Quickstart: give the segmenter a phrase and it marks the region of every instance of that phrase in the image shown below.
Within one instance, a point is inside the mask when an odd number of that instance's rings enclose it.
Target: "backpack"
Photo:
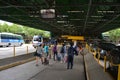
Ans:
[[[78,55],[78,53],[76,49],[72,47],[69,47],[68,50],[68,55],[73,55],[71,56],[75,55],[73,54]]]
[[[54,52],[57,52],[57,46],[54,46],[53,49]]]
[[[62,47],[60,53],[64,53],[64,47]]]
[[[69,47],[68,50],[68,55],[74,55],[74,51],[73,47]]]

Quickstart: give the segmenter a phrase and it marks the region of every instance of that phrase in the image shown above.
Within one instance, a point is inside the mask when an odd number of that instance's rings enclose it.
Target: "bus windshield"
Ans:
[[[33,40],[36,41],[41,42],[41,37],[39,36],[35,36]]]

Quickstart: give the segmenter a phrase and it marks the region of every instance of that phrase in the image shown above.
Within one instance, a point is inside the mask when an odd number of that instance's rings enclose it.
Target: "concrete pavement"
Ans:
[[[71,69],[69,70],[66,69],[66,64],[64,63],[57,62],[52,60],[51,58],[50,63],[50,65],[42,65],[39,61],[39,66],[35,66],[35,61],[32,61],[18,66],[14,67],[4,70],[0,71],[0,80],[85,80],[84,73],[83,61],[82,56],[79,56],[75,57],[75,62],[74,66],[72,70]]]
[[[12,57],[1,59],[0,60],[0,71],[5,69],[9,68],[22,64],[30,61],[35,60],[35,58],[33,54],[34,53],[28,53],[30,54],[26,54],[18,56]]]
[[[85,75],[84,71],[83,62],[82,56],[76,56],[78,57],[75,56],[74,66],[73,69],[67,69],[66,66],[68,64],[57,62],[57,63],[46,68],[46,69],[39,73],[29,79],[30,80],[85,80]]]

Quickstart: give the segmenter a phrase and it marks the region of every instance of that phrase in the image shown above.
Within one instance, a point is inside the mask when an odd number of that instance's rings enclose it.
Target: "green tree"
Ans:
[[[2,25],[1,26],[1,32],[5,32],[18,33],[22,32],[22,28],[20,27],[18,26],[20,25],[15,24],[11,25],[6,24]]]
[[[116,41],[120,40],[120,29],[117,29],[109,31],[109,33],[111,40]]]
[[[0,32],[5,32],[18,33],[23,33],[27,36],[25,37],[31,37],[35,35],[40,35],[44,37],[50,37],[50,34],[49,36],[48,32],[38,29],[31,28],[26,26],[16,25],[18,24],[9,25],[5,23],[6,24],[0,25]]]
[[[6,24],[0,25],[1,27],[1,32],[9,32],[8,27],[9,27],[8,24],[4,23]]]

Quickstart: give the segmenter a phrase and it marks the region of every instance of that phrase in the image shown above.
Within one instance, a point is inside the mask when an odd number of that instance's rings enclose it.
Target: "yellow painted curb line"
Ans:
[[[0,71],[3,70],[16,66],[22,64],[35,60],[35,56],[34,58],[30,58],[25,60],[20,61],[9,64],[8,65],[0,66]]]
[[[86,76],[87,80],[90,80],[90,78],[87,66],[85,58],[84,59],[85,64]]]

